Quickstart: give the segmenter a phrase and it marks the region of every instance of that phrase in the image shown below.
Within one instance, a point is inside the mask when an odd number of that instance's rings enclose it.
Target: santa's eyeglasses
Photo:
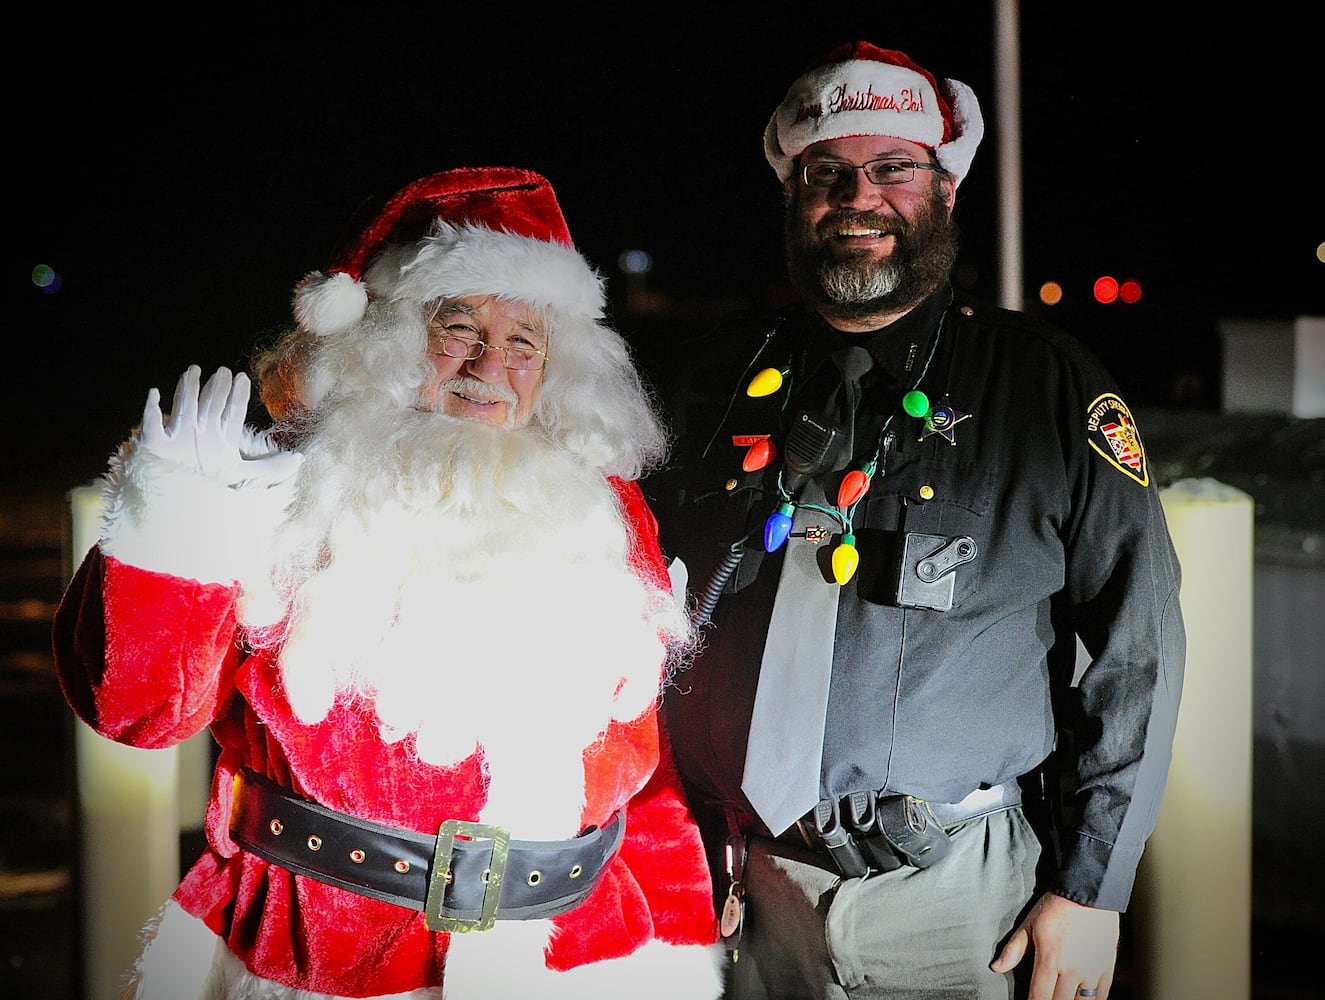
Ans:
[[[518,371],[535,371],[543,368],[547,359],[546,352],[525,344],[514,343],[502,346],[489,344],[484,341],[449,333],[434,336],[433,342],[445,356],[455,359],[478,360],[486,350],[500,351],[505,368]]]

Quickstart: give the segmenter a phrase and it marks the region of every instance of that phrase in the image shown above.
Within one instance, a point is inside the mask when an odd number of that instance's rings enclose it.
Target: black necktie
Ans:
[[[846,451],[845,458],[849,461],[854,454],[854,431],[855,415],[860,401],[861,389],[860,381],[873,365],[872,355],[864,348],[859,346],[851,346],[834,351],[831,358],[842,374],[843,378],[842,389],[843,395],[842,418],[846,432]]]

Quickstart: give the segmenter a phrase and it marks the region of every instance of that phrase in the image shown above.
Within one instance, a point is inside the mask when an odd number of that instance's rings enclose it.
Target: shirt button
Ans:
[[[930,485],[926,484],[920,488],[919,493],[920,498],[927,501],[933,499],[935,492],[934,488]]]

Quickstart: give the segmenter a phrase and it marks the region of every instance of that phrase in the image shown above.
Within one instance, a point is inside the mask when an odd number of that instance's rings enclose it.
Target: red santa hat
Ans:
[[[370,298],[429,300],[491,293],[578,316],[601,314],[604,302],[602,279],[576,250],[550,183],[534,171],[511,167],[464,167],[437,173],[417,180],[396,193],[330,269],[309,274],[297,287],[294,299],[295,317],[303,329],[323,337],[343,332],[362,319]]]
[[[791,86],[765,130],[765,157],[784,183],[793,173],[796,157],[809,146],[820,141],[855,136],[884,136],[907,140],[935,151],[939,164],[959,183],[967,173],[985,128],[975,92],[958,80],[938,80],[904,54],[859,41],[839,46],[816,62]]]

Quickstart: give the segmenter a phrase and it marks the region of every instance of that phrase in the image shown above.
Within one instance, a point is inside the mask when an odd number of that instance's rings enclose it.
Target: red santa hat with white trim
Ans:
[[[369,299],[410,299],[423,303],[437,298],[496,294],[543,308],[555,308],[573,317],[592,318],[601,315],[605,301],[603,279],[576,250],[549,181],[531,170],[512,167],[463,167],[423,177],[398,191],[330,268],[307,275],[294,291],[294,312],[300,327],[320,337],[342,333],[363,318]]]
[[[973,90],[959,81],[948,79],[940,81],[903,53],[858,40],[838,47],[816,62],[793,83],[768,123],[764,139],[766,158],[783,183],[792,175],[798,155],[811,145],[824,140],[858,136],[884,136],[908,140],[935,152],[939,164],[959,183],[967,173],[984,132],[983,116]]]

